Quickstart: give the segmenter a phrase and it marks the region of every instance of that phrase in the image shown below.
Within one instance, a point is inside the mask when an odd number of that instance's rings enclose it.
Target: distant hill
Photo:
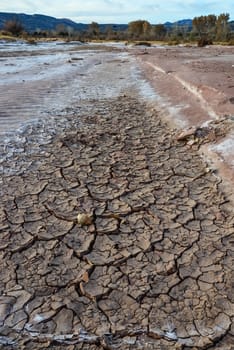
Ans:
[[[59,19],[49,16],[37,14],[31,15],[24,14],[8,13],[0,12],[0,29],[2,29],[4,25],[5,22],[17,18],[23,25],[26,31],[31,32],[33,32],[39,29],[43,31],[44,30],[54,30],[59,25],[63,25],[67,27],[68,26],[74,29],[79,31],[87,29],[87,25],[85,24],[80,23],[76,23],[68,19]]]
[[[171,29],[177,27],[182,27],[188,29],[186,30],[191,30],[192,28],[192,20],[190,19],[182,19],[184,20],[180,20],[175,22],[168,22],[164,23],[164,25],[167,29]]]
[[[70,27],[78,31],[83,31],[88,29],[88,24],[78,23],[66,18],[60,19],[49,16],[38,14],[29,15],[27,14],[10,13],[0,12],[0,29],[4,28],[4,23],[12,19],[18,19],[23,25],[26,31],[31,33],[40,30],[40,31],[55,30],[58,25],[63,25],[66,27]],[[116,31],[123,30],[127,30],[127,24],[100,24],[100,30],[103,31],[108,27],[112,27],[112,29]]]
[[[234,21],[230,21],[229,24],[229,25],[231,29],[233,33],[234,31]]]
[[[22,23],[24,27],[27,32],[34,32],[38,30],[44,31],[49,30],[55,30],[58,25],[63,25],[66,27],[70,27],[78,31],[83,31],[88,29],[88,24],[77,23],[69,19],[60,19],[49,16],[39,14],[35,14],[31,15],[20,13],[21,14],[15,13],[10,13],[0,12],[0,30],[4,27],[5,22],[16,18]],[[168,30],[176,26],[181,26],[185,27],[189,29],[192,28],[192,19],[184,19],[174,23],[168,22],[164,24]],[[105,31],[107,27],[111,27],[115,31],[123,31],[127,29],[128,25],[126,24],[100,24],[100,30]]]
[[[192,20],[190,19],[185,19],[175,22],[168,22],[164,23],[164,26],[169,30],[170,30],[176,27],[183,28],[189,31],[192,29]],[[230,21],[229,24],[231,31],[234,32],[234,21]]]

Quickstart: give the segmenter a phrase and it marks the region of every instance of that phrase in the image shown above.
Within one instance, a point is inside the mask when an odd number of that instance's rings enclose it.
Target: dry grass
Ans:
[[[9,34],[3,31],[0,31],[0,40],[12,41],[16,41],[17,39],[18,38],[14,37],[9,33]]]

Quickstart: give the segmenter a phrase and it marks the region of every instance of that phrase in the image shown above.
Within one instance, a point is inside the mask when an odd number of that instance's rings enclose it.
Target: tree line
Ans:
[[[193,26],[198,36],[200,41],[205,40],[203,41],[208,41],[213,42],[214,40],[219,41],[226,41],[230,40],[232,34],[231,32],[231,28],[229,27],[229,23],[230,15],[227,13],[223,13],[218,16],[212,15],[196,17],[193,20]]]
[[[153,41],[158,41],[187,42],[197,41],[200,46],[213,43],[214,41],[223,42],[233,42],[234,38],[234,33],[229,23],[230,17],[228,13],[223,13],[217,16],[212,14],[205,16],[194,17],[192,21],[192,26],[186,25],[175,25],[168,27],[163,24],[152,25],[147,20],[138,20],[128,23],[127,30],[114,30],[111,25],[107,25],[104,30],[101,30],[100,26],[96,21],[89,24],[86,30],[78,31],[71,27],[60,24],[54,30],[46,31],[38,29],[32,33],[29,34],[34,37],[60,37],[73,40],[87,41],[92,40],[125,40],[132,41],[136,40]],[[3,31],[16,36],[25,35],[30,35],[26,33],[22,23],[16,18],[11,19],[4,23]]]
[[[217,16],[213,15],[201,16],[193,18],[191,27],[187,25],[183,26],[175,25],[168,29],[163,24],[151,25],[149,22],[140,20],[131,22],[128,25],[128,38],[135,40],[139,39],[144,40],[157,40],[162,41],[167,40],[187,42],[185,41],[197,41],[200,46],[207,44],[211,44],[216,41],[217,42],[230,42],[234,40],[234,32],[229,24],[230,16],[228,13],[223,13]]]

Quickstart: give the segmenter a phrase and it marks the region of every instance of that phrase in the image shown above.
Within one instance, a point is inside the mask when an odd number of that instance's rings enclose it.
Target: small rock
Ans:
[[[91,215],[87,214],[85,214],[81,213],[77,215],[77,221],[80,225],[84,226],[87,225],[87,226],[92,224],[93,220],[93,217]]]
[[[188,141],[187,144],[189,146],[191,146],[197,142],[193,139],[192,139]]]

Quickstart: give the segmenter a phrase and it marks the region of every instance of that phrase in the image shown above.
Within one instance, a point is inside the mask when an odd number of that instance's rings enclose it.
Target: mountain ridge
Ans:
[[[79,31],[83,31],[88,29],[89,25],[90,24],[78,23],[66,18],[58,18],[50,16],[39,14],[31,14],[33,15],[22,13],[16,13],[0,12],[0,29],[3,29],[5,22],[10,20],[15,19],[19,20],[22,24],[26,31],[31,33],[39,30],[43,31],[52,30],[56,30],[56,27],[60,25],[64,25],[65,27],[69,27],[75,30]],[[127,29],[128,24],[99,24],[100,30],[104,30],[108,27],[112,26],[113,30],[123,30]]]
[[[69,27],[75,30],[79,31],[83,31],[88,29],[89,24],[78,23],[66,18],[58,18],[50,16],[39,14],[32,14],[4,12],[0,12],[0,29],[4,28],[4,23],[12,19],[18,19],[23,25],[26,31],[30,32],[34,32],[40,29],[41,31],[46,30],[55,30],[57,26],[62,25]],[[185,26],[192,27],[192,19],[183,19],[185,20],[180,20],[176,22],[168,22],[164,23],[165,27],[170,28],[176,25],[179,26]],[[122,30],[126,30],[129,24],[118,24],[108,23],[106,24],[99,24],[101,31],[106,29],[106,28],[111,26],[115,31]]]
[[[0,12],[0,29],[4,27],[4,23],[9,20],[15,19],[19,20],[22,24],[26,31],[31,32],[38,30],[38,29],[43,30],[55,30],[58,25],[62,25],[69,26],[74,29],[79,30],[85,30],[87,26],[88,25],[86,25],[82,23],[77,23],[69,19],[63,18],[57,18],[50,16],[38,14],[32,14],[32,15],[21,13],[16,13]]]

